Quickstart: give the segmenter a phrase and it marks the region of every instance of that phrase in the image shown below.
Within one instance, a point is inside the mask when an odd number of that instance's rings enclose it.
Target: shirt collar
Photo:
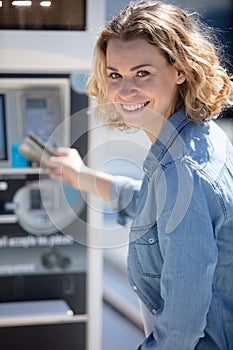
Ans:
[[[165,154],[168,150],[170,146],[181,130],[186,124],[190,122],[190,120],[187,116],[184,106],[183,106],[178,110],[168,119],[155,142],[151,147],[147,156],[143,164],[143,169],[146,174],[150,177],[157,166]]]

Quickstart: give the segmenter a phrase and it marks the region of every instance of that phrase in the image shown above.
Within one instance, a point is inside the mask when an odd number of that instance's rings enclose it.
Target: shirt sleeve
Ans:
[[[165,350],[169,349],[178,350],[192,350],[203,336],[207,321],[207,315],[211,302],[213,277],[218,255],[214,231],[217,218],[211,208],[214,199],[218,203],[218,199],[210,183],[196,171],[192,171],[189,166],[181,164],[174,167],[167,168],[158,182],[155,194],[157,205],[157,225],[160,249],[163,259],[163,266],[161,276],[161,286],[160,293],[164,303],[162,308],[158,310],[154,316],[154,326],[153,331],[145,340],[138,350],[154,349]],[[220,204],[217,211],[221,213]]]
[[[114,180],[111,185],[110,191],[111,205],[113,211],[117,213],[117,220],[119,224],[124,225],[126,224],[128,218],[134,218],[136,207],[137,209],[138,194],[141,187],[142,181],[123,176],[115,176]]]

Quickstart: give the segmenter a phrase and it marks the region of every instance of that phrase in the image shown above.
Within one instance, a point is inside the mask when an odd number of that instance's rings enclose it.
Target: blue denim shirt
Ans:
[[[131,228],[128,255],[128,272],[130,284],[153,317],[153,330],[138,349],[179,350],[233,350],[233,148],[226,136],[213,120],[207,123],[194,121],[186,116],[185,110],[181,107],[166,123],[156,142],[152,146],[144,163],[145,175],[140,190],[135,189],[135,184],[128,179],[117,177],[112,186],[112,198],[118,197],[117,205],[121,222],[128,216],[133,217]]]

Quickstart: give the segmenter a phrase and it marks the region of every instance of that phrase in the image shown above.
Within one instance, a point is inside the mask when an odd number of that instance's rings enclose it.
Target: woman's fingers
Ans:
[[[53,156],[49,157],[46,157],[42,158],[42,162],[46,167],[50,168],[54,168],[54,169],[59,167],[61,166],[63,161],[61,160],[64,159],[59,157]]]
[[[57,170],[59,169],[54,169],[48,168],[44,171],[46,171],[46,173],[50,178],[55,179],[60,179],[62,178],[62,174],[61,171]]]
[[[68,156],[71,150],[70,148],[60,147],[57,149],[56,148],[55,154],[58,156],[64,157]]]

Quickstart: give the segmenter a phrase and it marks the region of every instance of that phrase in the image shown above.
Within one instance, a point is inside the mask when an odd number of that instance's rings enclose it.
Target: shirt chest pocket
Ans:
[[[155,226],[143,231],[134,229],[131,230],[129,250],[129,254],[131,255],[131,259],[134,261],[134,265],[137,265],[138,272],[142,275],[148,277],[159,278],[161,277],[161,273],[163,262],[162,256],[160,250],[158,237],[157,233],[156,224]]]

